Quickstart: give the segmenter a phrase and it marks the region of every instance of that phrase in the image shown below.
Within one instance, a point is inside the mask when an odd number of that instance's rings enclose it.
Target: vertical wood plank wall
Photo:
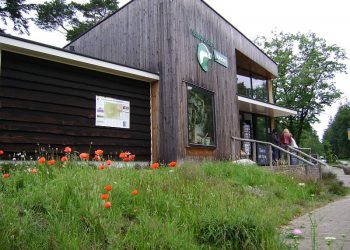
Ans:
[[[222,159],[231,157],[231,136],[239,136],[239,124],[238,103],[236,93],[236,63],[235,50],[238,50],[274,74],[277,72],[277,67],[273,61],[264,54],[246,38],[210,8],[201,0],[135,0],[67,46],[74,46],[76,51],[85,54],[153,72],[159,72],[160,78],[158,97],[159,103],[157,114],[159,119],[158,130],[158,154],[160,160],[187,159],[197,155],[203,158],[203,154],[209,157]],[[216,132],[217,148],[213,150],[187,148],[187,104],[186,85],[183,81],[187,81],[215,92]],[[217,63],[211,62],[209,72],[204,72],[200,69],[196,57],[196,48],[199,41],[191,33],[191,28],[215,44],[216,49],[228,57],[229,68],[225,68]]]
[[[139,81],[93,71],[9,52],[2,51],[1,79],[0,88],[0,145],[7,152],[23,152],[32,153],[38,149],[37,142],[46,147],[49,143],[52,147],[57,147],[62,150],[63,146],[68,145],[81,152],[88,152],[90,145],[93,141],[92,149],[100,148],[107,154],[113,154],[115,157],[117,152],[127,150],[136,154],[138,160],[151,160],[150,89],[149,83]],[[96,95],[104,96],[129,101],[131,110],[130,129],[124,129],[101,127],[95,127],[95,112]]]

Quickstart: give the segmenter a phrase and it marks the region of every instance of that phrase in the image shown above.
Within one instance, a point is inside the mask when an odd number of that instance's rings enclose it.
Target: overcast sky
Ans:
[[[329,44],[336,44],[345,49],[350,58],[350,34],[348,26],[350,22],[350,17],[348,5],[348,1],[342,0],[297,0],[291,1],[269,0],[247,0],[243,1],[225,0],[204,0],[220,14],[250,39],[252,40],[259,35],[267,35],[273,30],[288,32],[314,32],[320,37],[325,38]],[[336,85],[344,94],[341,99],[331,107],[327,107],[325,112],[319,116],[321,123],[313,125],[321,139],[324,131],[327,127],[330,117],[334,117],[340,102],[344,102],[346,99],[350,100],[350,87],[345,86],[350,83],[350,75],[341,74],[336,77]],[[31,36],[26,38],[55,46],[62,47],[67,43],[63,35],[58,32],[46,32],[33,27],[31,29]],[[120,0],[120,7],[129,2],[129,0]],[[39,3],[45,2],[42,0],[32,0],[32,2]],[[348,59],[347,63],[348,71],[350,71],[350,62]],[[86,0],[74,0],[77,2],[86,2]]]

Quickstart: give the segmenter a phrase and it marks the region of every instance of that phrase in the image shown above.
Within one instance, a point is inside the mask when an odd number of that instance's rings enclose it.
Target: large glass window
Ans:
[[[267,82],[264,78],[257,76],[254,75],[252,78],[252,84],[253,94],[252,98],[264,101],[268,101],[267,95],[268,97],[267,88]]]
[[[189,144],[201,145],[206,146],[214,146],[215,142],[214,109],[213,92],[208,91],[188,83],[187,88],[188,116],[188,134]]]
[[[259,100],[267,102],[268,100],[267,80],[263,77],[255,75],[253,75],[249,72],[238,68],[237,73],[237,91],[239,95],[245,96],[250,98]]]
[[[237,84],[238,94],[245,96],[250,96],[251,94],[251,78],[246,76],[241,75],[237,75]]]

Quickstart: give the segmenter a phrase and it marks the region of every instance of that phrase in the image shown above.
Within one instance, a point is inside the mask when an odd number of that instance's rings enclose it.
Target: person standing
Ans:
[[[288,147],[291,143],[291,134],[288,129],[284,129],[280,137],[280,144],[283,149],[288,150]],[[287,159],[287,154],[284,152],[282,152],[282,158],[285,162]]]
[[[271,136],[271,143],[277,146],[279,146],[280,142],[280,140],[278,132],[276,129],[273,129]],[[273,161],[277,161],[279,158],[279,150],[277,148],[273,147],[272,148],[272,155]]]

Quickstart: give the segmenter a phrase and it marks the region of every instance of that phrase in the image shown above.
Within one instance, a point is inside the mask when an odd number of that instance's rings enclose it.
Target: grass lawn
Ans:
[[[2,165],[2,173],[9,172],[10,178],[0,177],[0,249],[226,249],[286,249],[286,245],[279,235],[278,228],[290,221],[293,217],[336,198],[347,191],[332,181],[312,182],[303,181],[290,177],[269,172],[257,167],[235,165],[228,162],[207,163],[182,165],[174,168],[164,167],[155,170],[149,169],[122,169],[108,168],[101,170],[94,166],[66,162],[64,165],[57,163],[52,167],[46,164],[27,166]],[[101,194],[109,194],[110,208],[105,208],[106,203],[101,198]],[[105,191],[105,185],[112,185],[112,191]],[[36,168],[37,172],[33,173],[28,168]]]

